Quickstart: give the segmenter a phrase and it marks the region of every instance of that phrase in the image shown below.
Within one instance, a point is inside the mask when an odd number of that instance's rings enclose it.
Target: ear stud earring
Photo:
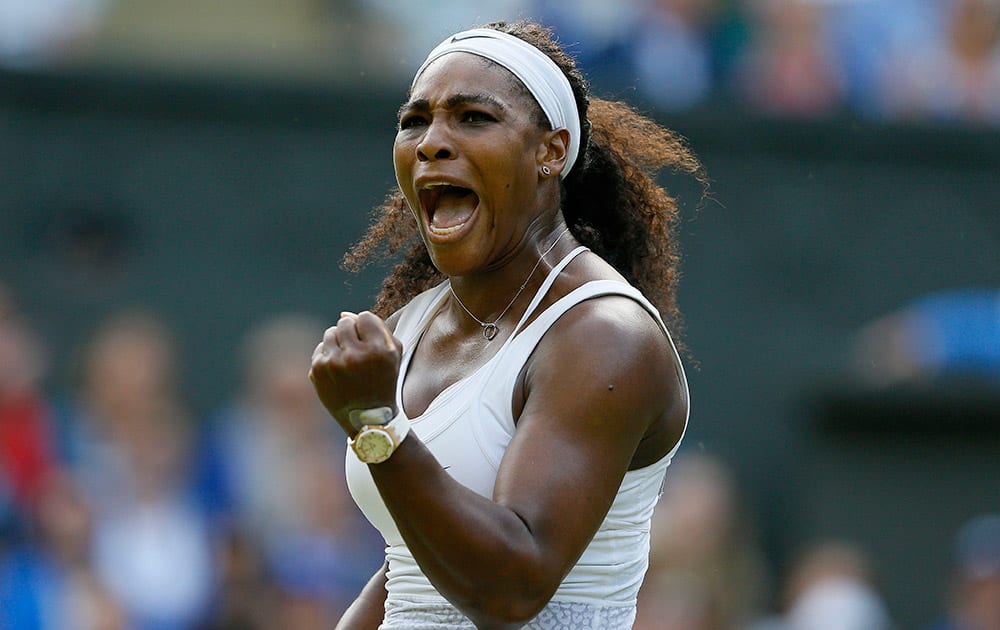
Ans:
[[[548,166],[544,165],[541,168],[542,173],[546,176],[550,176],[552,172],[550,168]]]

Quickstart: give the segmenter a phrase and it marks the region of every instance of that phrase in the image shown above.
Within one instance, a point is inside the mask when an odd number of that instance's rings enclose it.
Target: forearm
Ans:
[[[433,456],[419,440],[408,438],[388,461],[369,467],[381,495],[410,551],[426,576],[440,593],[481,627],[501,627],[505,624],[532,617],[547,601],[558,585],[562,573],[546,567],[540,545],[524,521],[511,510],[462,486],[443,470]]]
[[[385,582],[386,578],[386,566],[384,566],[373,575],[360,594],[343,615],[334,630],[377,630],[384,618],[384,604],[386,596]]]

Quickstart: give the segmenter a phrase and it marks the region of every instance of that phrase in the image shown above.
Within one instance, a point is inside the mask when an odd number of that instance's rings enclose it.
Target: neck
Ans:
[[[515,314],[519,317],[523,313],[524,305],[533,295],[553,266],[572,246],[572,238],[564,224],[544,237],[532,239],[533,246],[524,250],[510,263],[495,271],[475,276],[456,277],[450,279],[456,310],[456,317],[470,328],[479,327],[489,341],[498,333],[499,324]]]

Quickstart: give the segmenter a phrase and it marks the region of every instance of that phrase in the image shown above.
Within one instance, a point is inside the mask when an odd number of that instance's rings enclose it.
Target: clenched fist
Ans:
[[[322,341],[313,353],[309,377],[322,403],[349,436],[353,436],[357,431],[348,418],[351,410],[390,406],[396,413],[395,394],[401,359],[402,343],[392,335],[384,321],[371,312],[366,311],[359,314],[343,313],[335,326],[326,330]]]

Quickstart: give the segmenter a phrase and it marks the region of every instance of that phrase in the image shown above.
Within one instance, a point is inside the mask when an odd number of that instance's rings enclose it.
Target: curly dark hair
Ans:
[[[540,49],[558,65],[570,82],[581,119],[581,153],[575,166],[562,182],[561,210],[573,237],[614,266],[627,280],[641,290],[676,331],[681,322],[676,299],[680,256],[675,234],[680,214],[676,200],[654,180],[657,170],[664,168],[691,175],[708,191],[708,178],[701,164],[680,136],[662,127],[624,103],[590,97],[588,84],[572,58],[559,46],[550,30],[534,22],[521,21],[513,23],[497,22],[485,26],[516,36]],[[374,212],[374,221],[363,238],[344,257],[344,268],[355,272],[374,259],[392,259],[405,249],[403,259],[395,265],[384,282],[372,311],[384,318],[401,307],[418,294],[444,280],[444,276],[433,266],[402,194],[397,187]],[[540,125],[552,129],[540,106],[536,117]]]

